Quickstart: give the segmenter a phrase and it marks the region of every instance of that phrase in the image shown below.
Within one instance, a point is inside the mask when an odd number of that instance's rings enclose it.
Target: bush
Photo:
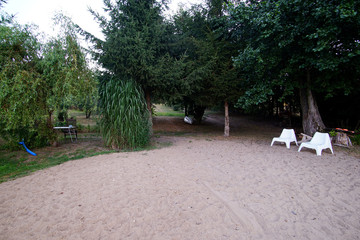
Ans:
[[[150,137],[150,130],[149,113],[147,109],[146,104],[142,90],[132,81],[111,78],[100,86],[100,107],[101,111],[100,128],[101,134],[103,135],[106,145],[116,149],[130,148],[132,149],[145,146],[149,143]]]
[[[358,133],[357,135],[351,136],[350,137],[351,140],[353,145],[360,145],[360,134]]]
[[[58,112],[58,116],[57,117],[59,122],[63,122],[68,118],[68,114],[66,110],[63,110]]]
[[[30,148],[35,148],[47,146],[49,143],[48,136],[53,136],[48,131],[48,130],[44,124],[39,124],[35,127],[27,127],[15,129],[11,131],[4,131],[2,134],[3,139],[5,140],[5,144],[0,148],[4,149],[13,150],[19,150],[22,146],[18,144],[20,141],[24,141],[26,146]]]
[[[181,111],[182,109],[182,108],[181,104],[176,104],[172,106],[173,110],[176,111]]]

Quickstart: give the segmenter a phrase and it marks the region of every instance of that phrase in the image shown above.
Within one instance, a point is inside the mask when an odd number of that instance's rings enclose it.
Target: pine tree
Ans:
[[[151,98],[159,88],[163,88],[162,82],[164,79],[158,77],[164,64],[163,60],[166,53],[165,25],[161,13],[164,3],[151,0],[123,0],[112,2],[108,0],[104,0],[105,11],[109,17],[104,17],[92,10],[90,10],[99,23],[106,40],[101,40],[83,31],[81,32],[93,42],[95,47],[94,56],[103,69],[105,69],[100,86],[103,92],[100,95],[100,100],[103,112],[116,115],[118,112],[108,112],[105,108],[116,105],[120,105],[126,102],[130,104],[145,99],[148,112],[148,114],[144,114],[141,108],[136,110],[131,114],[139,113],[140,115],[136,117],[127,116],[128,111],[122,114],[124,118],[142,122],[145,115],[150,123],[141,126],[148,129],[151,134]],[[122,129],[123,119],[117,118],[118,122],[114,123],[110,121],[102,121],[104,125],[101,129],[114,129],[110,124],[118,125],[118,129]],[[129,94],[126,99],[134,99],[129,101],[117,101],[119,95],[123,95]],[[115,88],[120,92],[114,92],[107,86],[123,86]],[[115,141],[126,146],[130,140]],[[131,134],[135,135],[139,132],[138,129],[132,129]],[[142,103],[126,107],[142,107]],[[113,109],[121,109],[125,106],[118,106]],[[138,128],[141,124],[133,124],[133,126]],[[130,83],[115,83],[115,81],[128,82]],[[135,94],[141,91],[142,97]],[[136,147],[136,144],[130,144],[129,147]],[[110,135],[104,132],[104,138]],[[124,134],[120,131],[114,131],[119,134]],[[143,138],[143,134],[137,137]],[[108,138],[106,142],[112,142]],[[121,138],[125,136],[117,136]]]

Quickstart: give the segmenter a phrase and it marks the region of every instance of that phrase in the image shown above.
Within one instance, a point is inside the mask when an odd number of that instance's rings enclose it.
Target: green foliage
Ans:
[[[174,17],[174,31],[178,38],[176,43],[174,46],[177,56],[184,56],[184,71],[182,79],[182,86],[181,97],[177,99],[173,99],[172,104],[184,104],[186,109],[190,106],[210,106],[213,99],[209,92],[211,69],[214,63],[211,55],[207,53],[207,48],[210,44],[207,43],[206,35],[209,31],[208,24],[205,13],[206,13],[205,9],[198,6],[194,6],[190,9],[181,11],[176,15]]]
[[[0,24],[8,24],[12,22],[14,17],[14,15],[10,15],[4,12],[0,11]],[[0,10],[2,9],[4,4],[7,4],[7,0],[0,0]]]
[[[244,109],[249,111],[254,106],[258,106],[265,102],[269,101],[269,97],[273,95],[273,91],[271,87],[269,87],[269,85],[265,83],[261,84],[259,84],[260,86],[256,85],[253,87],[245,91],[245,93],[241,96],[239,98],[236,105],[235,106],[239,108]]]
[[[71,160],[75,160],[87,157],[95,156],[103,154],[107,154],[115,152],[113,150],[97,151],[84,149],[81,149],[75,152],[66,154],[61,152],[53,155],[54,156],[41,156],[39,155],[35,158],[29,159],[29,154],[26,152],[23,153],[17,152],[8,153],[0,152],[0,183],[14,178],[23,176],[35,171],[46,168],[54,166]]]
[[[47,94],[47,99],[46,99],[48,111],[61,110],[65,110],[66,111],[69,106],[76,105],[76,102],[89,102],[90,108],[94,106],[97,99],[97,84],[95,76],[87,66],[85,55],[79,44],[75,30],[75,26],[69,18],[63,15],[59,14],[55,16],[55,22],[61,26],[62,31],[58,37],[50,40],[44,48],[43,59],[41,62],[41,66],[43,73],[43,77],[46,78]]]
[[[46,44],[41,44],[33,26],[22,26],[15,23],[0,25],[0,48],[1,52],[0,59],[0,133],[13,149],[23,138],[29,147],[43,146],[54,140],[56,136],[52,130],[51,115],[56,110],[64,110],[64,106],[69,106],[74,98],[84,92],[88,93],[90,88],[93,93],[96,88],[96,82],[93,77],[89,77],[89,70],[86,65],[85,57],[72,30],[71,21],[63,16],[57,16],[58,21],[64,22],[65,32],[57,38],[52,39]]]
[[[175,117],[184,117],[184,113],[176,112],[175,113],[171,112],[158,112],[157,111],[156,116],[160,116]]]
[[[91,10],[92,13],[99,22],[105,36],[105,42],[82,30],[81,31],[94,45],[94,49],[93,53],[95,58],[102,67],[119,78],[126,78],[134,80],[144,90],[148,106],[151,106],[151,102],[171,102],[182,98],[183,94],[193,87],[193,84],[188,82],[185,77],[186,65],[184,62],[185,55],[183,51],[179,52],[176,42],[178,39],[174,32],[174,26],[161,15],[162,10],[166,8],[166,1],[155,1],[151,0],[141,1],[132,0],[128,1],[123,0],[115,2],[104,1],[105,7],[105,11],[108,17],[102,16]]]
[[[21,26],[16,24],[12,26],[0,25],[0,49],[1,53],[0,58],[0,123],[1,128],[0,132],[4,139],[8,141],[10,146],[15,147],[18,142],[25,138],[27,144],[31,142],[34,145],[40,145],[44,136],[42,135],[45,123],[43,116],[45,112],[43,108],[44,102],[42,97],[45,90],[43,84],[43,79],[39,71],[38,66],[41,59],[39,58],[40,46],[32,26]],[[37,128],[42,131],[36,131]]]
[[[359,133],[353,136],[350,136],[351,142],[352,140],[352,144],[356,145],[360,145],[360,134]]]
[[[143,1],[131,0],[122,0],[114,2],[104,0],[105,10],[109,17],[100,16],[97,12],[90,10],[100,24],[105,38],[105,42],[80,29],[85,36],[94,43],[93,56],[106,71],[103,76],[111,75],[111,78],[102,78],[99,97],[101,117],[101,131],[106,140],[106,144],[118,148],[135,148],[148,143],[151,125],[149,123],[149,113],[145,113],[143,107],[146,98],[148,106],[151,106],[150,97],[161,99],[170,98],[176,95],[183,66],[180,58],[176,59],[167,52],[169,35],[168,27],[160,13],[166,1],[159,1],[147,0]]]
[[[5,180],[10,177],[12,178],[14,177],[23,175],[26,172],[31,172],[35,167],[36,169],[36,164],[33,162],[25,162],[27,158],[14,159],[10,157],[12,156],[1,156],[0,159],[0,182],[6,181]]]
[[[87,69],[84,73],[81,85],[81,90],[77,96],[73,98],[73,102],[76,107],[80,110],[85,112],[86,118],[90,118],[92,113],[96,112],[97,110],[99,98],[98,89],[98,82],[97,80],[98,78],[97,74],[93,73],[91,70]]]
[[[102,83],[100,90],[100,99],[101,113],[102,117],[100,121],[100,129],[105,141],[106,145],[116,149],[133,148],[142,147],[148,144],[150,137],[149,114],[147,110],[142,90],[138,87],[134,81],[128,80],[122,80],[111,77]]]
[[[186,79],[185,71],[187,66],[185,62],[187,57],[183,56],[179,56],[179,59],[172,57],[168,54],[166,54],[159,58],[157,64],[152,67],[152,71],[158,82],[153,86],[157,90],[152,92],[152,97],[155,101],[162,102],[175,102],[183,97],[184,93],[191,91],[192,87],[192,82]]]
[[[334,130],[331,130],[329,133],[329,134],[331,137],[335,137],[337,134],[338,133]]]
[[[232,35],[237,42],[240,52],[234,59],[234,64],[243,71],[245,77],[251,86],[261,86],[253,83],[266,81],[273,82],[277,81],[275,85],[284,85],[284,81],[298,88],[302,85],[301,79],[305,78],[304,71],[311,71],[313,81],[311,87],[330,96],[337,88],[347,92],[351,91],[359,73],[357,67],[359,63],[360,49],[358,38],[360,31],[360,15],[358,11],[360,4],[356,1],[345,1],[340,3],[323,0],[318,2],[298,0],[294,1],[279,0],[277,1],[268,1],[241,3],[231,9],[229,19],[233,27]]]
[[[231,102],[235,102],[241,91],[237,72],[233,65],[231,56],[237,54],[237,49],[229,41],[225,18],[221,17],[224,11],[222,1],[208,1],[209,9],[199,6],[195,6],[189,10],[180,11],[174,18],[175,32],[178,38],[176,45],[178,50],[178,54],[185,54],[184,64],[185,63],[183,78],[185,83],[191,87],[182,92],[182,102],[188,109],[203,109],[206,107],[211,107],[225,101]]]
[[[85,112],[86,116],[86,118],[90,118],[92,112],[95,112],[97,108],[98,98],[98,91],[93,91],[95,92],[85,95],[84,93],[84,96],[78,99],[80,100],[77,101],[77,105],[79,109]],[[95,87],[94,90],[96,90]]]
[[[360,45],[359,41],[360,27],[359,1],[327,1],[293,0],[295,1],[280,0],[274,1],[273,0],[241,2],[235,5],[230,5],[228,20],[230,26],[232,39],[240,51],[233,57],[234,65],[241,71],[242,84],[245,94],[239,101],[241,106],[247,108],[275,100],[290,102],[301,91],[300,97],[302,109],[302,117],[318,115],[317,119],[310,117],[303,120],[308,123],[317,121],[320,126],[321,116],[316,112],[308,113],[310,103],[316,106],[316,101],[307,102],[309,94],[313,92],[318,97],[325,99],[358,92],[358,81],[360,74],[359,68],[360,60]]]
[[[110,16],[107,18],[99,15],[93,11],[91,11],[100,23],[103,33],[106,37],[106,41],[102,41],[92,36],[90,37],[95,45],[95,50],[94,54],[95,58],[101,66],[116,75],[133,79],[145,90],[156,90],[158,85],[162,85],[155,76],[154,69],[166,52],[165,49],[165,41],[164,43],[166,26],[161,15],[162,3],[157,1],[149,0],[140,1],[134,0],[123,0],[114,2],[104,1],[106,13]]]

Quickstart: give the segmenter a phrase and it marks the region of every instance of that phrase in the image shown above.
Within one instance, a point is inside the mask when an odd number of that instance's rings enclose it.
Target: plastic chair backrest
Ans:
[[[284,138],[289,139],[294,138],[295,134],[294,130],[292,129],[283,129],[282,134],[281,132],[280,138]]]
[[[329,145],[330,143],[330,138],[328,133],[324,133],[316,132],[310,142],[314,144]]]

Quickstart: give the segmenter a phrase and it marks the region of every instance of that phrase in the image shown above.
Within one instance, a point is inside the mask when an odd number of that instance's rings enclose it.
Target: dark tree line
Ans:
[[[205,109],[221,105],[225,112],[224,135],[229,136],[230,130],[229,108],[236,108],[240,111],[262,114],[266,116],[279,116],[284,111],[300,115],[304,132],[310,135],[327,127],[355,127],[359,122],[360,58],[360,1],[311,0],[256,0],[240,1],[206,0],[202,5],[195,5],[188,9],[182,9],[169,19],[163,16],[167,1],[143,0],[104,0],[105,17],[90,9],[106,38],[100,39],[76,26],[80,33],[93,43],[92,55],[100,66],[99,83],[99,103],[102,117],[101,128],[107,144],[115,148],[134,147],[147,144],[151,136],[152,104],[158,102],[183,105],[186,114],[192,114],[200,124]],[[46,61],[38,57],[39,50],[30,47],[19,63],[27,57],[33,57],[15,67],[31,68],[19,71],[19,75],[11,75],[8,70],[16,63],[11,61],[13,43],[2,40],[1,45],[10,58],[2,58],[2,86],[10,87],[12,82],[20,78],[21,74],[29,73],[35,79],[43,79],[54,84],[54,94],[45,91],[43,95],[50,96],[46,102],[50,112],[61,103],[65,85],[61,85],[57,79],[66,79],[75,84],[79,75],[86,77],[85,62],[75,65],[84,59],[76,43],[69,34],[65,38],[54,41],[44,49]],[[33,46],[38,46],[36,39],[30,31],[6,25],[13,20],[11,16],[1,15],[1,35],[24,38],[24,42],[19,49],[23,49],[35,39]],[[56,70],[52,63],[62,59],[67,60],[70,71]],[[7,110],[9,99],[3,90],[1,94],[4,114],[10,114]],[[56,44],[68,46],[67,54],[57,49]],[[29,116],[27,124],[35,123]],[[21,126],[23,118],[16,120]],[[41,92],[33,91],[37,97]],[[15,119],[19,115],[8,115]],[[0,0],[0,7],[6,0]],[[32,95],[25,91],[32,101]],[[68,56],[75,57],[73,62]]]
[[[188,9],[182,9],[169,20],[163,17],[163,11],[166,7],[165,1],[150,1],[122,0],[115,3],[105,0],[105,9],[110,19],[93,12],[103,30],[105,42],[85,33],[96,46],[95,57],[111,76],[115,76],[120,81],[129,80],[134,81],[141,90],[150,114],[152,102],[164,102],[184,105],[186,114],[192,114],[199,123],[206,108],[222,105],[225,110],[225,136],[229,136],[229,106],[234,106],[243,111],[252,112],[261,112],[269,116],[279,115],[283,111],[301,114],[303,131],[310,135],[325,128],[324,118],[328,124],[337,124],[333,120],[340,116],[344,119],[351,118],[347,123],[355,124],[359,117],[358,105],[350,114],[342,114],[336,108],[345,109],[354,101],[359,101],[359,34],[360,18],[358,1],[320,1],[295,0],[231,1],[209,0],[200,5],[195,5]],[[330,102],[334,107],[325,106]]]
[[[302,124],[304,132],[311,135],[316,131],[324,129],[325,125],[317,101],[339,103],[347,99],[347,103],[342,106],[337,105],[338,110],[346,108],[350,105],[357,108],[351,100],[355,100],[353,96],[357,96],[359,92],[359,45],[360,16],[358,10],[360,6],[359,1],[313,1],[296,0],[292,1],[249,1],[232,6],[230,18],[233,26],[233,35],[239,45],[239,53],[234,59],[234,63],[243,73],[243,78],[247,84],[246,94],[240,97],[240,103],[252,105],[252,101],[266,102],[275,95],[274,90],[281,88],[282,96],[299,97],[295,102],[301,105]],[[331,117],[336,118],[337,111],[333,111]]]

